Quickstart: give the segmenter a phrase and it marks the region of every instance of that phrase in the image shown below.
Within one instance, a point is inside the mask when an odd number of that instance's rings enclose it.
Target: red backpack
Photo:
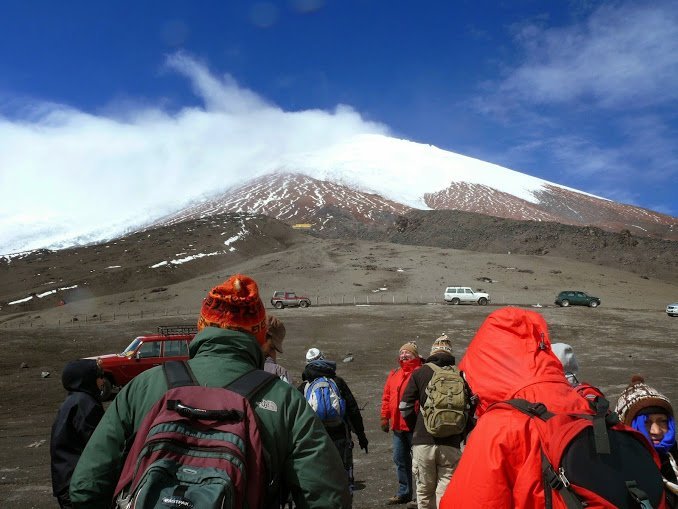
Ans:
[[[114,500],[118,507],[127,509],[156,508],[245,508],[254,509],[262,507],[267,488],[268,472],[257,417],[249,400],[259,391],[278,378],[259,369],[248,372],[224,388],[199,386],[188,364],[181,362],[167,362],[163,366],[169,389],[143,419],[126,460],[116,489]]]
[[[556,414],[551,412],[541,403],[533,403],[519,398],[493,404],[488,410],[498,406],[509,406],[529,416],[540,437],[542,464],[542,476],[547,509],[556,508],[578,509],[587,508],[632,508],[655,509],[665,507],[662,479],[655,452],[646,438],[634,430],[620,423],[617,414],[609,412],[609,402],[603,398],[598,398],[590,404],[594,413],[588,414],[562,413]]]

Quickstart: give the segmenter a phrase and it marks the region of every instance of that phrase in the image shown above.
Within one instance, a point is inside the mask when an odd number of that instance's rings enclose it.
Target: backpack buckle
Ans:
[[[546,406],[542,403],[538,402],[536,403],[530,404],[527,408],[528,412],[538,417],[544,414],[547,410]]]
[[[551,488],[558,491],[569,487],[571,483],[568,480],[562,467],[557,471],[549,465],[549,467],[544,471],[545,475],[545,479]]]
[[[571,484],[567,478],[565,474],[564,469],[563,467],[560,467],[558,471],[557,476],[562,483],[565,488],[568,488]]]

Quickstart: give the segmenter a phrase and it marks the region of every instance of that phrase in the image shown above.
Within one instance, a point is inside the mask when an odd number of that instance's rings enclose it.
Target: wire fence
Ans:
[[[16,318],[9,318],[0,324],[1,328],[21,328],[63,326],[80,326],[98,323],[127,322],[144,319],[165,318],[184,318],[188,320],[196,318],[199,312],[198,308],[187,309],[168,307],[160,310],[141,309],[137,311],[123,311],[107,313],[74,313],[66,317],[52,319],[40,317],[37,310],[33,312],[38,316],[32,317],[23,316]],[[311,298],[311,306],[319,307],[336,306],[409,305],[445,304],[444,300],[439,296],[421,294],[417,295],[375,294],[371,295],[347,295],[323,296],[317,295]],[[265,306],[271,310],[276,308],[266,301]],[[293,307],[288,304],[283,307]]]

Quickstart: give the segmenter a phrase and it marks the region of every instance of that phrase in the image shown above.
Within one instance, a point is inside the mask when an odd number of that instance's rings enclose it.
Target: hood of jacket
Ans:
[[[259,369],[263,369],[264,363],[264,355],[256,339],[253,335],[244,332],[214,327],[206,327],[195,336],[189,345],[189,358],[208,356],[217,356],[224,358],[240,359],[249,364],[257,366]]]
[[[336,376],[336,362],[324,360],[316,360],[307,364],[302,374],[302,381],[311,381],[323,376],[332,378]]]
[[[67,363],[62,372],[62,383],[64,388],[69,392],[84,392],[98,398],[101,393],[97,385],[98,367],[95,359],[80,359]]]
[[[517,397],[526,397],[525,389],[542,382],[554,382],[567,383],[562,365],[551,349],[551,344],[546,323],[542,315],[533,311],[510,307],[506,307],[491,313],[481,326],[472,340],[459,366],[472,391],[478,398],[477,414],[481,415],[493,403]]]
[[[456,361],[454,355],[445,353],[437,353],[428,357],[425,361],[425,363],[432,363],[440,367],[454,365]]]

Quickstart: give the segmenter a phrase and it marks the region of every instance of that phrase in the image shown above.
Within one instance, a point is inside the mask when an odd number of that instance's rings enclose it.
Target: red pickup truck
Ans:
[[[196,326],[181,326],[159,326],[157,334],[136,337],[125,350],[119,353],[101,355],[88,358],[97,360],[104,373],[104,382],[101,394],[103,400],[111,399],[115,387],[119,389],[129,382],[137,375],[146,370],[172,360],[188,360],[188,345],[197,332]]]

